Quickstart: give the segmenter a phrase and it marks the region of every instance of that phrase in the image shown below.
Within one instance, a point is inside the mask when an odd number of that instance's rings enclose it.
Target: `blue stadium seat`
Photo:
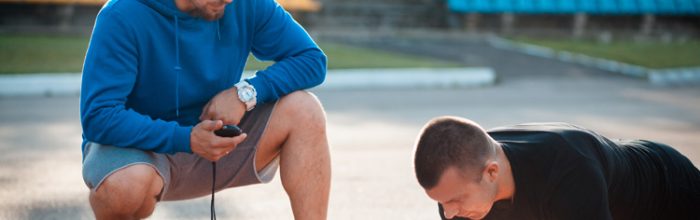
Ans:
[[[455,12],[470,13],[474,12],[481,13],[503,13],[507,12],[533,14],[568,14],[580,12],[595,14],[644,14],[648,13],[655,14],[677,14],[700,15],[700,0],[447,0],[448,6],[450,10]]]
[[[620,13],[625,14],[632,14],[639,13],[640,11],[637,2],[639,0],[618,0],[619,4],[619,6],[618,8]]]
[[[560,1],[559,4],[559,9],[561,13],[575,13],[580,11],[578,8],[578,2],[580,1],[574,0],[570,0],[568,1]]]
[[[602,0],[600,1],[599,2],[599,7],[597,12],[599,13],[608,14],[614,14],[619,13],[618,6],[616,1],[606,0]]]
[[[657,1],[657,6],[656,11],[657,13],[666,14],[673,14],[676,10],[675,0],[661,0],[661,1]]]
[[[516,5],[515,3],[516,11],[515,9],[516,12],[525,13],[535,13],[537,12],[532,0],[516,0]]]
[[[641,13],[645,13],[656,12],[653,10],[655,10],[657,6],[656,3],[658,1],[654,0],[637,0],[638,2],[639,7],[639,12]]]
[[[687,14],[691,14],[695,13],[696,14],[700,14],[700,0],[680,0],[682,1],[678,1],[677,9],[679,13]]]
[[[499,10],[496,8],[492,6],[494,6],[491,1],[492,0],[468,0],[472,2],[472,9],[475,11],[486,13],[498,12]]]
[[[578,2],[579,11],[589,13],[593,13],[597,11],[598,11],[598,1],[588,0],[582,0]]]
[[[537,8],[540,13],[561,13],[561,12],[558,8],[558,2],[560,2],[560,0],[534,0],[535,3]]]
[[[447,3],[448,7],[451,11],[456,12],[464,13],[469,12],[469,8],[467,2],[469,1],[465,0],[448,0]]]
[[[501,12],[513,12],[514,10],[515,5],[513,0],[492,0],[493,3],[495,8]]]

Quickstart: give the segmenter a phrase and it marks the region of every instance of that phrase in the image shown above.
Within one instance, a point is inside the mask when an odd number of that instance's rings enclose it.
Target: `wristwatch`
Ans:
[[[257,93],[254,87],[245,80],[243,80],[234,85],[237,89],[237,93],[240,100],[241,101],[246,105],[246,111],[250,111],[251,110],[255,107],[257,100]]]

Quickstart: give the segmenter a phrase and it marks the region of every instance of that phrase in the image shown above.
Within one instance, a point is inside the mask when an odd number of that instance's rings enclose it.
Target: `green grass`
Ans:
[[[590,56],[609,59],[631,64],[633,64],[655,69],[671,68],[690,67],[700,66],[700,40],[689,41],[684,43],[639,42],[625,41],[621,41],[604,44],[591,41],[563,40],[516,38],[516,41],[548,47],[560,51],[566,51],[583,54]]]
[[[403,54],[364,48],[352,47],[338,44],[328,43],[321,43],[320,46],[327,54],[329,59],[328,64],[329,68],[333,69],[354,68],[393,68],[416,67],[457,67],[461,65],[453,62],[448,62],[430,58]]]
[[[15,73],[28,73],[77,72],[81,71],[85,53],[89,41],[88,37],[54,37],[32,36],[6,36],[0,35],[0,74]],[[351,68],[372,68],[443,67],[456,67],[461,65],[425,57],[420,57],[363,48],[355,47],[332,43],[321,42],[319,44],[329,58],[328,69]],[[246,67],[249,71],[262,69],[272,64],[272,62],[259,62],[250,56]]]
[[[328,57],[328,69],[335,69],[360,68],[407,68],[418,67],[433,68],[456,67],[462,66],[454,62],[449,62],[431,58],[404,54],[384,51],[350,46],[334,43],[320,42],[319,45]],[[272,62],[262,62],[258,61],[251,56],[248,59],[246,69],[252,69],[254,70],[261,69],[272,64]]]
[[[16,73],[39,72],[80,72],[82,67],[85,53],[88,43],[88,38],[72,37],[54,37],[32,36],[0,36],[0,73]]]

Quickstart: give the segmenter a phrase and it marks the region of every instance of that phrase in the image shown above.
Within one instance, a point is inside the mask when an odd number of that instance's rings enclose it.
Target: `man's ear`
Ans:
[[[491,182],[496,182],[494,181],[498,178],[499,170],[500,168],[498,163],[497,162],[492,160],[493,161],[488,161],[483,174],[485,179],[486,178]]]

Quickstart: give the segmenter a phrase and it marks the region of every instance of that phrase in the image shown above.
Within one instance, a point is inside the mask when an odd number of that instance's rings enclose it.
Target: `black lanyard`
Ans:
[[[211,202],[211,211],[210,209],[211,215],[211,220],[216,220],[215,207],[215,195],[214,197],[215,192],[216,174],[216,162],[212,162],[212,183]]]

